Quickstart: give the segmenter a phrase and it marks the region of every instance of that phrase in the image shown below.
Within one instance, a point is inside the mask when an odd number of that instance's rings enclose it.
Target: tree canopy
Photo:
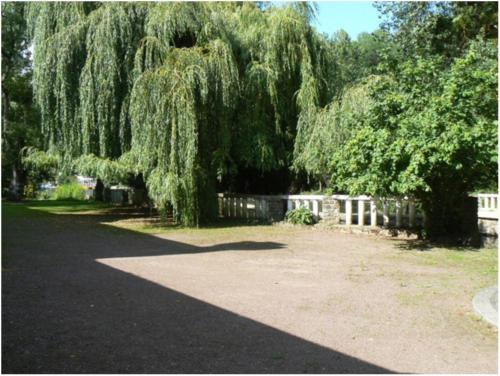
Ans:
[[[240,165],[266,170],[288,166],[291,160],[297,117],[300,111],[312,105],[326,104],[329,97],[326,39],[314,31],[308,22],[314,10],[307,4],[293,4],[284,8],[260,7],[252,3],[70,3],[32,3],[28,5],[27,19],[35,47],[34,70],[34,95],[40,108],[47,149],[62,154],[63,163],[70,165],[83,155],[86,164],[99,159],[84,157],[91,155],[130,167],[130,172],[144,176],[151,196],[160,207],[171,203],[183,223],[196,224],[215,215],[215,182]]]
[[[159,207],[172,206],[177,220],[192,226],[212,219],[216,214],[216,189],[236,189],[232,182],[259,175],[267,178],[287,176],[283,190],[293,185],[312,188],[317,185],[344,192],[378,195],[410,195],[421,199],[425,210],[441,220],[468,191],[496,187],[497,128],[497,5],[493,3],[430,2],[376,3],[385,20],[378,31],[362,34],[354,41],[342,29],[330,37],[319,33],[310,25],[317,9],[309,3],[291,3],[284,6],[250,2],[236,3],[174,2],[152,3],[80,3],[34,2],[26,5],[25,18],[34,49],[33,88],[35,101],[40,110],[45,152],[56,157],[63,171],[79,171],[98,177],[107,184],[142,177],[150,196]],[[243,189],[256,189],[255,181]]]
[[[42,147],[38,113],[32,103],[33,98],[31,85],[32,73],[30,59],[29,40],[25,18],[25,4],[13,2],[2,3],[2,129],[2,187],[8,188],[7,196],[18,200],[22,195],[26,175],[21,163],[20,154],[25,146]]]
[[[467,6],[457,3],[383,3],[378,5],[382,12],[389,15],[386,25],[392,39],[381,52],[376,74],[362,77],[358,85],[364,88],[365,97],[354,107],[341,105],[352,100],[351,90],[346,90],[341,98],[327,107],[312,113],[322,115],[308,116],[307,127],[300,126],[298,139],[307,139],[307,135],[326,133],[320,140],[308,140],[302,149],[296,149],[296,165],[321,179],[327,179],[334,190],[355,194],[368,194],[381,197],[410,195],[419,199],[427,215],[427,231],[429,235],[448,234],[459,231],[457,224],[461,203],[469,193],[479,190],[497,190],[498,126],[497,112],[498,96],[496,20],[497,5],[490,3],[472,3]],[[342,140],[338,136],[344,134],[349,135]],[[299,135],[303,128],[306,135]]]

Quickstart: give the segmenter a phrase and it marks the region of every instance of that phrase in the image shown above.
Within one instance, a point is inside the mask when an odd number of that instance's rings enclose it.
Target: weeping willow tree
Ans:
[[[270,8],[262,17],[262,12],[255,8],[242,9],[242,15],[236,24],[238,42],[245,53],[242,58],[244,65],[242,103],[238,118],[237,138],[234,146],[238,153],[237,157],[242,165],[257,167],[261,170],[272,170],[277,168],[290,166],[298,116],[301,110],[311,107],[325,105],[331,98],[327,90],[329,50],[328,42],[311,28],[309,21],[312,15],[312,10],[308,4],[294,2],[294,6],[282,8]]]
[[[119,180],[130,174],[143,176],[150,196],[159,207],[172,206],[178,219],[186,225],[196,225],[214,217],[216,213],[216,182],[243,167],[252,167],[263,171],[290,167],[298,117],[307,109],[324,106],[332,98],[328,81],[331,53],[328,42],[310,27],[313,8],[304,2],[278,8],[271,6],[264,9],[253,3],[30,3],[27,18],[35,45],[34,74],[36,101],[41,110],[47,151],[58,154],[66,169],[84,171],[106,181]]]
[[[297,135],[295,139],[293,168],[297,171],[304,171],[319,182],[320,190],[324,182],[328,183],[331,172],[330,161],[335,152],[341,149],[353,134],[362,126],[370,108],[373,104],[373,100],[370,96],[367,85],[359,84],[345,89],[340,98],[333,101],[324,107],[309,107],[301,113],[299,118]]]

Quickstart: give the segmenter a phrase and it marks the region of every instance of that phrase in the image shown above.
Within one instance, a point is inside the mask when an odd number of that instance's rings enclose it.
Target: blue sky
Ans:
[[[373,7],[372,2],[368,2],[341,1],[337,2],[323,1],[318,1],[318,17],[314,24],[318,31],[326,33],[329,35],[340,29],[344,29],[350,35],[351,39],[356,39],[359,33],[364,32],[371,32],[377,29],[381,21],[378,17],[378,11]]]

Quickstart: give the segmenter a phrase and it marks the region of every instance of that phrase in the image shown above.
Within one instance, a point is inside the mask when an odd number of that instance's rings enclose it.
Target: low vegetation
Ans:
[[[56,200],[68,200],[66,199],[83,200],[84,198],[84,193],[85,189],[79,184],[75,182],[70,182],[57,186],[52,197]]]
[[[313,212],[308,208],[303,206],[298,208],[290,210],[286,214],[286,220],[288,223],[302,225],[311,225],[315,223]]]

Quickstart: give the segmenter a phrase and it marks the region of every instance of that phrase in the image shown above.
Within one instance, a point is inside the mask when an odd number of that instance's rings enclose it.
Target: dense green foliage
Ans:
[[[41,146],[41,138],[38,115],[32,103],[32,99],[30,54],[28,48],[29,42],[24,14],[25,3],[6,2],[1,5],[2,15],[2,143],[2,186],[9,189],[9,197],[19,199],[27,178],[20,159],[19,154],[24,146]]]
[[[58,186],[53,193],[50,198],[57,200],[66,200],[70,199],[79,200],[84,200],[84,189],[81,185],[76,182],[69,182]]]
[[[60,161],[58,155],[50,154],[33,147],[26,147],[21,150],[20,155],[22,164],[26,168],[29,181],[34,184],[44,181],[56,181],[58,176]]]
[[[342,29],[329,38],[310,27],[315,10],[309,3],[293,3],[283,6],[254,3],[33,3],[26,6],[25,18],[35,49],[33,74],[34,96],[41,113],[45,153],[28,152],[23,159],[36,171],[52,171],[55,162],[63,177],[73,171],[97,177],[106,184],[144,181],[149,195],[159,208],[173,207],[176,219],[193,226],[215,217],[217,189],[259,190],[281,180],[283,190],[323,189],[380,196],[407,195],[420,199],[437,234],[457,227],[446,220],[457,215],[453,208],[471,191],[497,188],[497,5],[493,3],[384,2],[375,4],[385,18],[381,29],[353,40]]]
[[[292,224],[305,225],[310,225],[314,224],[314,217],[312,211],[308,208],[303,206],[289,211],[286,214],[286,221]]]
[[[216,212],[215,184],[240,166],[254,167],[262,171],[288,167],[291,163],[297,117],[301,110],[316,105],[324,105],[330,99],[327,40],[312,29],[309,22],[313,10],[306,4],[295,4],[282,8],[268,7],[264,10],[252,3],[112,3],[94,4],[30,3],[27,18],[35,46],[34,75],[35,98],[41,110],[47,151],[60,154],[63,168],[80,167],[104,180],[129,174],[144,176],[151,197],[160,208],[172,203],[177,217],[186,224],[195,224],[214,217]]]
[[[427,215],[426,232],[430,236],[459,232],[460,208],[469,193],[478,190],[497,190],[497,172],[498,144],[497,128],[498,80],[497,41],[492,31],[496,17],[482,13],[496,11],[496,4],[471,4],[469,8],[453,3],[385,3],[380,6],[384,13],[393,15],[387,23],[400,50],[383,56],[378,68],[378,75],[364,77],[359,85],[364,88],[365,98],[354,108],[341,105],[352,101],[352,95],[347,90],[341,99],[322,109],[316,110],[306,121],[304,140],[310,135],[324,135],[322,140],[308,141],[301,150],[296,147],[296,166],[321,179],[329,178],[330,186],[336,190],[354,194],[367,194],[384,197],[411,195],[420,200]]]

